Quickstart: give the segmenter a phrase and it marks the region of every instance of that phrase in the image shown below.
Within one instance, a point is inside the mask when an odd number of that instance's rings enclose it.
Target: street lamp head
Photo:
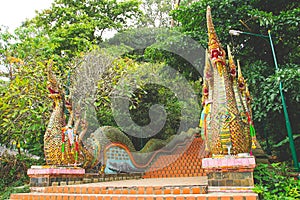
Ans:
[[[239,36],[242,32],[243,31],[235,30],[229,30],[229,34],[235,36]]]

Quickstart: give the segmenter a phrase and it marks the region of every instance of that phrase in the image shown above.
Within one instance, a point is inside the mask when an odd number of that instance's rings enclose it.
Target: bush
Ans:
[[[0,199],[8,199],[10,194],[16,192],[29,192],[29,187],[23,185],[29,184],[29,178],[27,175],[27,169],[32,165],[37,165],[42,164],[43,161],[42,161],[27,157],[23,155],[12,155],[4,153],[0,158],[0,171],[6,173],[0,173],[0,189],[1,187],[0,195]]]
[[[255,186],[254,191],[259,194],[259,198],[262,200],[289,200],[300,199],[300,181],[293,177],[290,168],[284,163],[274,163],[270,165],[266,164],[260,164],[255,168],[254,175]]]

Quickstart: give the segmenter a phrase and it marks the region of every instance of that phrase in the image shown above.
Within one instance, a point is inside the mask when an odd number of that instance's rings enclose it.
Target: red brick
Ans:
[[[75,196],[71,195],[69,196],[69,200],[75,200]],[[47,200],[47,199],[46,198],[46,200]]]
[[[143,187],[138,187],[138,194],[144,194],[145,188]]]
[[[154,190],[154,192],[155,195],[159,195],[163,194],[163,193],[161,189],[158,189]]]
[[[80,195],[76,195],[75,200],[82,200],[82,196]]]
[[[234,198],[232,199],[237,200],[243,200],[244,199],[243,196],[234,196]]]
[[[63,193],[63,187],[57,187],[57,193]]]
[[[128,194],[129,193],[127,189],[123,189],[122,194]]]
[[[174,200],[174,197],[165,197],[165,200]]]
[[[96,200],[96,197],[94,196],[90,196],[89,200]]]
[[[171,194],[171,189],[167,188],[165,189],[164,190],[164,194]]]
[[[75,190],[76,195],[77,194],[81,194],[81,188],[80,187],[76,187]]]
[[[195,197],[191,196],[189,196],[185,198],[187,199],[185,200],[195,200]]]
[[[75,188],[73,187],[69,187],[69,193],[75,193]]]
[[[69,193],[69,188],[67,187],[63,187],[63,193]]]
[[[258,197],[256,196],[248,196],[247,195],[246,200],[258,200]]]
[[[213,197],[208,197],[208,200],[218,200],[218,197],[215,197],[211,196]]]
[[[146,194],[153,194],[153,187],[147,187],[146,190]]]
[[[81,190],[81,194],[88,194],[88,188],[86,187],[82,187]]]
[[[114,194],[114,190],[112,189],[108,189],[107,194]]]
[[[101,192],[101,194],[107,194],[107,190],[106,189],[102,189]]]
[[[190,188],[189,187],[185,187],[184,189],[183,187],[182,193],[185,194],[190,194]]]
[[[46,187],[45,189],[45,193],[52,193],[53,191],[53,187]]]
[[[92,187],[88,187],[88,191],[87,189],[88,194],[93,194],[93,192],[94,188]]]
[[[231,197],[227,196],[225,197],[221,197],[221,200],[231,200]]]
[[[60,195],[58,195],[57,198],[57,200],[63,200],[63,197]]]
[[[200,190],[201,191],[199,187],[196,187],[192,188],[192,193],[195,194],[200,194]]]
[[[115,191],[114,189],[114,194],[121,194],[122,193],[120,189],[116,189]]]
[[[206,197],[204,196],[199,196],[201,197],[197,197],[197,200],[206,200]]]
[[[180,188],[174,188],[173,190],[173,194],[180,194]]]
[[[82,200],[89,200],[89,196],[82,196]]]
[[[130,194],[136,194],[136,190],[132,189],[130,190]]]
[[[100,194],[101,188],[97,187],[94,187],[94,194]]]

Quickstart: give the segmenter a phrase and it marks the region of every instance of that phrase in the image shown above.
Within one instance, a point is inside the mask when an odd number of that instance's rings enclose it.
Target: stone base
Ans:
[[[245,157],[243,158],[235,157],[223,158],[206,158],[202,160],[202,166],[207,174],[208,178],[208,186],[235,186],[239,187],[240,186],[245,187],[254,186],[253,173],[255,166],[255,157]]]
[[[32,166],[29,170],[28,168],[27,175],[29,176],[30,180],[30,186],[33,187],[43,187],[55,185],[64,185],[73,184],[77,182],[82,181],[85,174],[85,169],[77,167],[66,167],[46,166]]]

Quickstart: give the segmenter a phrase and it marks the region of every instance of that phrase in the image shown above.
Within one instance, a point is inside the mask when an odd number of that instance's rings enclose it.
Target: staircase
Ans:
[[[33,192],[29,193],[23,193],[11,194],[10,199],[13,200],[258,200],[258,195],[252,192],[251,188],[239,187],[209,187],[207,177],[202,168],[201,170],[201,160],[205,157],[204,144],[202,138],[192,137],[185,145],[177,146],[172,152],[172,154],[162,154],[152,163],[145,174],[142,179],[122,180],[105,182],[71,185],[43,187],[37,189],[32,187]]]
[[[190,142],[185,146],[176,148],[172,154],[168,155],[162,155],[157,158],[144,175],[143,178],[160,178],[181,177],[188,177],[205,176],[204,170],[200,168],[202,159],[205,155],[204,147],[204,143],[201,138],[193,137],[191,142]]]
[[[40,192],[24,193],[12,194],[10,198],[12,200],[258,200],[257,194],[251,192],[236,190],[225,191],[224,189],[216,192],[208,190],[208,194],[203,194],[207,192],[207,177],[203,176],[201,177],[192,177],[170,178],[157,178],[133,180],[127,180],[86,184],[76,185],[56,186],[41,188]]]

